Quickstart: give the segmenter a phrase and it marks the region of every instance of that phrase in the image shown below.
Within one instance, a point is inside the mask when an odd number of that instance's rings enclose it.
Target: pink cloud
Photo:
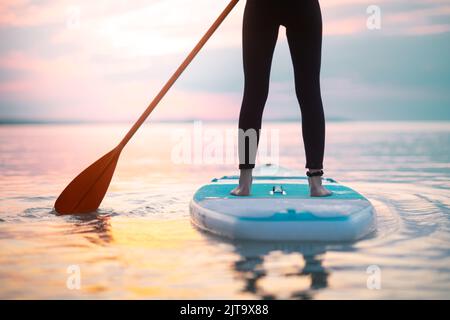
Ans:
[[[425,25],[414,27],[407,28],[403,33],[409,35],[426,35],[443,33],[450,32],[450,24],[437,24],[433,25]]]
[[[34,57],[22,52],[16,52],[0,58],[0,68],[6,68],[13,71],[27,71],[17,79],[12,80],[0,83],[0,94],[7,96],[14,96],[17,100],[42,107],[43,114],[50,103],[51,105],[58,104],[63,108],[80,106],[80,103],[87,97],[83,95],[91,95],[93,91],[93,79],[89,77],[85,68],[86,63],[80,62],[79,57],[74,56],[70,57],[63,57],[55,59],[43,59]],[[95,100],[95,95],[92,95],[92,100]]]
[[[329,20],[331,21],[324,20],[324,35],[346,35],[358,33],[363,32],[367,30],[366,25],[366,16],[362,15],[345,19],[337,20]]]
[[[0,83],[0,95],[14,96],[21,101],[36,105],[42,111],[39,117],[48,118],[65,118],[106,121],[114,121],[126,119],[133,120],[141,114],[160,89],[166,79],[153,76],[148,80],[123,81],[113,82],[104,80],[105,70],[96,68],[87,61],[75,56],[67,56],[56,59],[40,59],[29,55],[23,52],[16,52],[0,58],[0,68],[7,68],[11,70],[26,70],[26,75],[16,80]],[[212,119],[231,118],[235,117],[240,103],[240,96],[226,93],[194,92],[179,90],[175,86],[160,104],[152,118],[167,119],[199,118]]]
[[[203,91],[195,92],[180,90],[176,90],[167,96],[167,97],[160,107],[155,112],[155,116],[162,119],[181,119],[192,118],[210,120],[222,120],[237,119],[238,117],[241,100],[241,94],[219,93],[205,92]]]
[[[60,21],[64,21],[65,17],[64,17],[66,8],[65,1],[55,1],[51,4],[35,4],[29,0],[2,0],[0,7],[0,25],[15,26],[35,26],[44,25]]]
[[[387,14],[384,20],[390,29],[390,33],[396,34],[413,35],[419,36],[424,35],[444,33],[450,31],[450,24],[442,23],[434,23],[434,19],[441,17],[445,17],[450,18],[450,6],[446,4],[433,7]]]
[[[40,58],[31,52],[17,51],[0,56],[0,69],[21,71],[19,78],[0,83],[0,94],[38,105],[44,110],[47,105],[58,105],[51,112],[50,117],[94,118],[100,120],[133,119],[140,114],[170,75],[154,72],[148,75],[149,79],[109,81],[106,76],[111,73],[118,74],[150,69],[154,56],[167,57],[167,62],[175,68],[180,61],[172,55],[188,52],[229,0],[216,1],[206,0],[186,1],[182,0],[134,1],[97,1],[80,0],[75,2],[67,0],[45,2],[37,6],[30,0],[0,0],[0,26],[29,27],[56,24],[50,39],[33,39],[48,45],[48,51],[54,47],[67,45],[77,49],[54,58]],[[234,118],[240,103],[240,96],[218,93],[181,91],[175,86],[156,111],[155,116],[165,118],[202,117],[207,114],[214,118]],[[445,1],[420,1],[430,6],[424,9],[410,10],[409,3],[420,3],[404,1],[406,10],[398,12],[389,9],[389,0],[377,1],[382,10],[382,31],[388,34],[423,35],[450,32],[450,24],[437,24],[432,20],[450,15],[450,7]],[[329,36],[341,36],[359,34],[367,31],[365,6],[373,3],[367,0],[321,0],[324,18],[324,35]],[[208,44],[207,48],[237,48],[241,46],[241,31],[242,17],[245,1],[241,2]],[[80,28],[67,28],[67,9],[75,3],[80,9]],[[97,56],[107,56],[108,60],[99,63],[94,61]],[[362,9],[358,14],[353,8]],[[275,98],[284,99],[283,94]],[[280,41],[287,41],[282,36]]]

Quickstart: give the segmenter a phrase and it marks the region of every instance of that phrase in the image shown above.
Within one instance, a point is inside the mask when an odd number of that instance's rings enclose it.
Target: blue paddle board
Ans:
[[[376,230],[376,218],[375,211],[370,201],[358,192],[331,179],[322,177],[322,184],[333,193],[329,197],[310,197],[307,177],[297,176],[259,176],[253,177],[253,183],[250,197],[231,196],[230,191],[238,185],[238,176],[225,176],[219,179],[214,179],[208,184],[200,188],[194,195],[190,205],[191,219],[194,225],[203,230],[228,238],[269,241],[353,241],[361,238]]]

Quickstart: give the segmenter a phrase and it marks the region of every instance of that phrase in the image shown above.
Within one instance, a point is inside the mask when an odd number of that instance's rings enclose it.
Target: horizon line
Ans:
[[[108,120],[104,121],[98,120],[85,120],[47,119],[31,119],[9,118],[0,119],[0,126],[7,125],[73,125],[96,124],[132,124],[134,121],[126,120]],[[450,119],[355,119],[335,117],[326,118],[326,122],[450,122]],[[235,122],[238,120],[224,119],[225,120],[217,119],[204,120],[198,119],[161,119],[157,120],[152,120],[153,123],[190,123],[198,121],[212,123],[226,123]],[[273,123],[286,123],[301,122],[301,118],[297,119],[270,119],[264,120],[264,122]]]

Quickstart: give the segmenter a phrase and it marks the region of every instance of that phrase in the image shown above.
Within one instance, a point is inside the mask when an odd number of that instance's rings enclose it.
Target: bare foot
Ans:
[[[320,176],[315,176],[311,177],[308,177],[308,179],[310,190],[310,195],[313,197],[323,197],[332,195],[332,192],[322,186],[322,177]]]
[[[249,196],[251,192],[252,178],[252,169],[242,169],[241,171],[240,169],[240,174],[239,185],[229,193],[233,194],[231,195],[240,196]]]

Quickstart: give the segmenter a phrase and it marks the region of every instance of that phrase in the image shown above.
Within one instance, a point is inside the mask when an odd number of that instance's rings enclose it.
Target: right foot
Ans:
[[[246,186],[240,186],[240,185],[238,186],[230,192],[232,195],[239,196],[249,196],[250,194],[250,187]]]
[[[252,169],[242,169],[240,174],[239,185],[230,192],[232,195],[239,196],[249,196],[251,192],[252,178]]]
[[[332,192],[324,187],[322,184],[322,177],[320,176],[310,176],[312,177],[308,177],[309,186],[310,190],[310,196],[315,197],[322,197],[331,196]],[[310,168],[309,172],[313,172],[322,171],[320,170],[311,170]]]
[[[332,192],[321,185],[321,177],[309,177],[308,180],[309,180],[310,192],[310,196],[315,197],[322,197],[331,196]]]

